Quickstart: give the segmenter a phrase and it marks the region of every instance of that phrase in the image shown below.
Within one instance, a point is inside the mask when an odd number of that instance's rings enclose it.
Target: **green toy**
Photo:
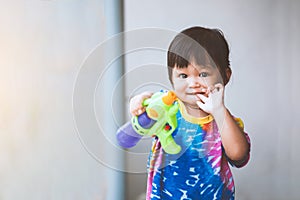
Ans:
[[[157,136],[165,152],[171,154],[177,154],[181,151],[181,147],[174,141],[172,134],[177,127],[177,123],[176,114],[179,108],[179,106],[176,100],[176,96],[174,92],[170,91],[166,92],[158,92],[152,95],[152,97],[144,101],[142,105],[146,107],[146,112],[149,120],[154,122],[150,126],[152,127],[146,127],[141,125],[141,121],[138,116],[132,118],[132,124],[135,131],[140,135]]]

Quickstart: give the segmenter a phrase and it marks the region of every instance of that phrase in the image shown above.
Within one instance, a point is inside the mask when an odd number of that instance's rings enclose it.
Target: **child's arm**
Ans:
[[[224,104],[224,86],[221,84],[216,84],[214,88],[211,88],[208,97],[200,94],[197,96],[201,99],[197,103],[200,108],[206,112],[212,114],[217,124],[220,134],[221,134],[222,144],[225,150],[226,155],[230,159],[231,163],[237,166],[237,167],[242,165],[248,160],[250,148],[250,145],[243,131],[238,125],[236,121],[232,116]]]
[[[145,108],[142,104],[145,99],[150,98],[154,94],[151,92],[147,91],[137,95],[130,99],[129,108],[130,112],[133,116],[137,116],[145,112]]]
[[[247,139],[245,134],[241,128],[238,125],[236,121],[230,113],[226,107],[223,108],[213,114],[220,132],[222,141],[222,144],[225,150],[226,155],[230,159],[231,163],[238,167],[243,165],[247,161],[249,156],[250,146]]]

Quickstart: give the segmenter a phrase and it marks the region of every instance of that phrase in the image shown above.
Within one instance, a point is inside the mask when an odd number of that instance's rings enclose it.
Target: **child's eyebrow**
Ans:
[[[174,71],[178,73],[183,73],[187,71],[187,68],[174,68]]]
[[[195,69],[199,71],[202,70],[210,70],[214,68],[210,65],[199,65],[201,66],[198,65],[193,67],[195,68]]]

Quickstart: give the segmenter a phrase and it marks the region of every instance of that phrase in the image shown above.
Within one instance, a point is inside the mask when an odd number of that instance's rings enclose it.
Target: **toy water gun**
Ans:
[[[145,135],[152,136],[157,136],[165,152],[171,154],[176,154],[181,151],[181,147],[176,144],[172,135],[177,126],[177,122],[176,115],[179,107],[176,102],[176,97],[175,92],[169,91],[167,92],[158,92],[154,94],[151,98],[145,100],[142,105],[146,107],[146,112],[138,116],[133,117],[130,122],[128,122],[120,128],[117,133],[117,138],[119,145],[123,147],[128,148],[135,146],[138,141]]]

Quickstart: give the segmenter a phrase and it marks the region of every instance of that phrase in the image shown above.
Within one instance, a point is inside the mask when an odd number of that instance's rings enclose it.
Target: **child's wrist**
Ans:
[[[227,110],[228,109],[224,106],[226,105],[221,105],[223,106],[220,106],[217,108],[211,113],[215,119],[216,118],[219,117],[224,116]]]

